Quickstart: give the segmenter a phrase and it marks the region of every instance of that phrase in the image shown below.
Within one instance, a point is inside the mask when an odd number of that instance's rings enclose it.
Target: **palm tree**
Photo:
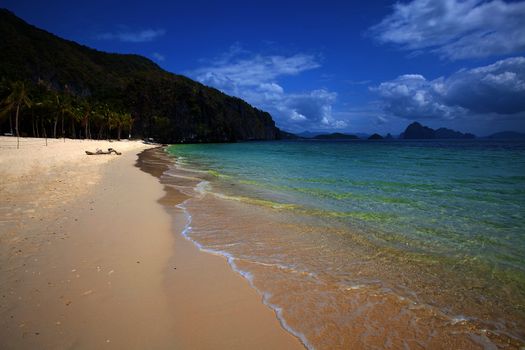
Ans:
[[[4,106],[2,110],[3,113],[10,113],[13,109],[16,110],[15,123],[15,127],[17,138],[17,150],[19,147],[19,120],[20,108],[24,106],[31,108],[31,101],[28,96],[27,90],[24,82],[17,81],[11,84],[11,92],[6,98],[3,102]]]
[[[78,116],[81,126],[84,127],[84,137],[85,139],[89,139],[91,138],[90,127],[90,116],[92,113],[92,107],[91,103],[85,100],[81,100],[78,106],[76,107],[74,111]]]
[[[114,112],[113,114],[112,112],[111,124],[111,128],[117,128],[117,140],[121,141],[121,133],[123,128],[127,128],[129,132],[131,128],[132,119],[130,114],[128,113]]]
[[[53,132],[53,137],[57,139],[57,130],[58,120],[60,116],[61,122],[61,136],[63,137],[65,143],[65,137],[64,118],[67,114],[68,116],[71,112],[71,104],[68,95],[64,94],[65,95],[60,95],[56,92],[55,97],[54,105],[56,114],[55,116]]]
[[[101,139],[103,138],[103,134],[104,128],[108,126],[109,117],[109,113],[110,111],[108,105],[104,103],[98,103],[96,104],[95,104],[92,110],[92,118],[95,125],[98,125],[99,131],[98,129],[97,139]]]
[[[120,132],[121,122],[120,117],[121,119],[121,114],[118,112],[113,111],[109,110],[107,115],[108,137],[108,141],[111,137],[111,131],[115,128],[119,129],[118,130],[118,138],[116,139],[120,140]]]
[[[134,121],[134,119],[129,112],[124,114],[123,122],[123,126],[127,128],[128,132],[128,139],[132,138],[131,137],[131,132]]]

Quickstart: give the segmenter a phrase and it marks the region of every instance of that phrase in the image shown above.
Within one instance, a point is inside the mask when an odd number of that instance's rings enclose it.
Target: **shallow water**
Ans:
[[[170,184],[192,197],[182,205],[191,220],[185,234],[202,248],[227,256],[233,267],[243,274],[262,295],[265,303],[274,308],[284,326],[311,348],[375,348],[426,347],[435,348],[518,347],[525,339],[525,143],[515,142],[474,141],[420,142],[324,142],[304,141],[170,146],[167,151],[176,157],[176,164],[162,176],[176,179]]]

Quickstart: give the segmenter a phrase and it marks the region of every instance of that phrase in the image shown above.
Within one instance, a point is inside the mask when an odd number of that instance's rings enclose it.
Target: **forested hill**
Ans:
[[[22,109],[20,131],[30,136],[37,125],[37,129],[46,129],[47,135],[74,137],[116,137],[117,130],[131,128],[133,137],[152,137],[164,142],[225,142],[243,140],[262,140],[279,138],[279,131],[270,115],[251,106],[243,100],[226,95],[183,76],[166,72],[148,58],[137,55],[111,54],[95,50],[61,38],[28,24],[7,10],[0,8],[0,99],[4,100],[14,91],[13,82],[23,83],[33,104]],[[8,132],[11,124],[5,116],[0,121],[1,133]],[[57,121],[64,118],[64,126],[56,127]],[[115,116],[129,116],[123,119]]]

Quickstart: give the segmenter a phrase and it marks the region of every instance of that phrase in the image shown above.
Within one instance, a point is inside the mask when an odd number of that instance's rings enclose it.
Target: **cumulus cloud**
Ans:
[[[287,127],[294,128],[300,127],[304,129],[314,128],[317,129],[339,129],[347,127],[347,123],[342,120],[337,120],[333,117],[332,106],[336,102],[337,95],[335,92],[331,92],[325,89],[320,89],[303,93],[283,94],[276,103],[269,107],[279,112],[283,115],[288,116],[289,120],[282,121]]]
[[[432,118],[437,118],[452,119],[464,113],[464,111],[461,107],[449,106],[443,102],[444,84],[442,77],[433,81],[429,81],[421,75],[410,74],[408,75],[403,75],[393,80],[381,83],[378,87],[371,89],[377,92],[383,100],[385,112],[409,119]]]
[[[128,42],[137,43],[153,41],[167,32],[163,29],[146,29],[144,30],[132,32],[133,31],[127,31],[109,32],[98,35],[98,38],[104,40],[116,40],[124,42]]]
[[[391,43],[416,53],[426,50],[436,53],[442,57],[454,60],[458,59],[475,58],[519,53],[525,51],[525,1],[515,2],[472,0],[414,0],[407,3],[396,3],[393,8],[393,12],[376,25],[369,29],[369,33],[382,43]]]
[[[408,119],[433,118],[440,119],[455,119],[478,114],[513,115],[525,112],[525,57],[516,57],[502,60],[490,65],[471,69],[463,69],[446,78],[442,77],[430,81],[418,74],[403,75],[393,80],[382,83],[378,86],[370,89],[375,92],[381,97],[385,112],[400,117]]]
[[[227,52],[205,66],[190,72],[189,75],[201,82],[219,89],[225,93],[237,96],[262,109],[269,111],[274,117],[280,127],[293,130],[312,128],[342,128],[346,126],[345,121],[336,120],[332,115],[332,107],[338,95],[325,89],[294,93],[287,92],[279,83],[279,78],[286,76],[296,76],[306,71],[321,67],[316,56],[304,54],[298,54],[286,56],[278,55],[266,55],[254,54],[242,49],[237,43]]]
[[[444,100],[447,104],[460,106],[474,112],[483,113],[513,114],[525,111],[525,57],[516,57],[499,61],[490,65],[473,69],[460,71],[450,77],[446,82],[446,92]]]

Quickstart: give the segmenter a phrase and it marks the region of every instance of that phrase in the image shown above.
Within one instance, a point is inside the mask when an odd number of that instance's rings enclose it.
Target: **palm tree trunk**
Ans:
[[[9,111],[9,116],[10,128],[10,132],[11,136],[14,134],[13,131],[12,113],[12,111]]]
[[[43,134],[45,138],[46,145],[47,147],[47,136],[46,129],[44,124],[44,120],[42,118],[42,124]]]
[[[20,103],[17,104],[16,115],[15,123],[17,138],[17,149],[19,149],[19,111]]]
[[[64,121],[64,112],[62,112],[61,115],[61,124],[62,134],[63,140],[65,143],[65,138]]]
[[[36,137],[39,138],[40,136],[38,118],[37,118],[35,122],[36,128]]]
[[[55,118],[54,125],[53,134],[53,138],[57,138],[57,133],[56,135],[57,130],[58,118],[58,114]]]
[[[35,123],[34,112],[32,109],[31,121],[32,125],[32,131],[33,137],[36,137],[35,127]]]

